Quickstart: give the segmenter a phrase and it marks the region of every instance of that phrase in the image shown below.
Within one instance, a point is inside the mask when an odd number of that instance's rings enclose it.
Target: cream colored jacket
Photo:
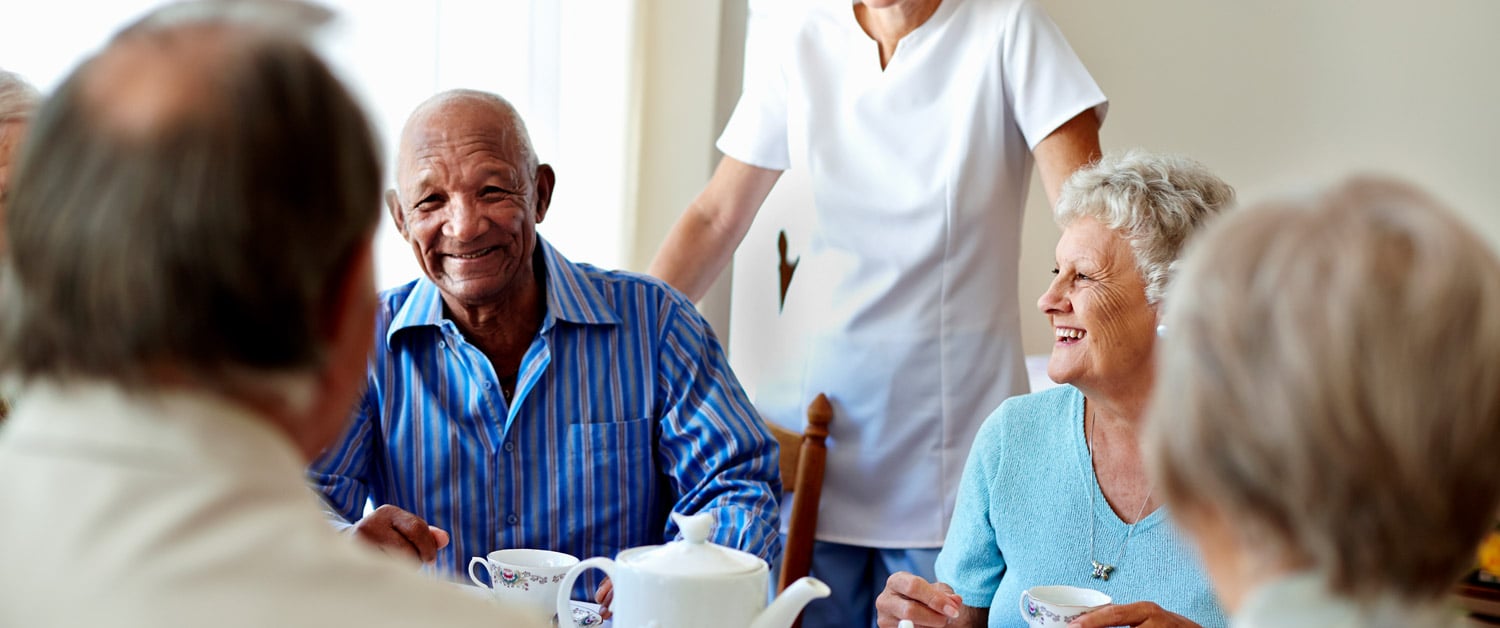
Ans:
[[[1391,600],[1365,605],[1357,605],[1347,600],[1330,595],[1323,585],[1323,580],[1311,574],[1301,574],[1275,581],[1254,591],[1248,596],[1231,622],[1231,628],[1462,628],[1467,625],[1456,609],[1432,607],[1413,607]]]
[[[486,627],[543,625],[418,573],[414,567],[383,556],[334,532],[321,512],[316,496],[304,485],[304,462],[289,440],[247,410],[210,395],[188,393],[133,395],[101,385],[41,386],[26,390],[0,434],[0,627],[260,627],[399,626]]]

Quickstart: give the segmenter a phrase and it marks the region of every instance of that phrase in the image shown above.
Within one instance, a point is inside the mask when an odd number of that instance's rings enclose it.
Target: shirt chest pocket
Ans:
[[[649,419],[590,423],[577,423],[569,426],[567,441],[568,460],[573,466],[573,472],[583,473],[607,471],[612,467],[619,467],[622,472],[640,468],[651,463],[654,447],[653,420]]]
[[[660,543],[661,529],[657,522],[661,510],[654,451],[654,422],[651,418],[625,421],[571,424],[567,434],[566,475],[572,477],[571,507],[584,514],[580,519],[580,538],[588,547],[590,556],[612,556],[620,550],[646,543]]]

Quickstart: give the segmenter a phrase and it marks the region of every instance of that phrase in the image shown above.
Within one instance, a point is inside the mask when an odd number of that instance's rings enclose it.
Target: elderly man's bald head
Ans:
[[[497,95],[467,90],[440,93],[418,106],[404,127],[397,165],[396,190],[386,198],[395,226],[412,247],[425,274],[444,294],[445,303],[453,310],[479,309],[521,302],[537,297],[533,258],[537,248],[536,225],[545,220],[556,178],[550,167],[538,161],[521,118],[511,104]]]
[[[501,96],[487,92],[465,89],[456,89],[439,93],[429,98],[417,107],[409,117],[403,129],[397,160],[398,179],[409,164],[415,152],[438,137],[459,128],[489,129],[499,142],[518,151],[522,163],[534,171],[539,162],[524,121],[511,103]]]

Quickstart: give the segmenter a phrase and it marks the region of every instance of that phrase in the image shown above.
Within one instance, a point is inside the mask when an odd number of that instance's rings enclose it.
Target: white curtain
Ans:
[[[550,213],[538,231],[573,259],[612,268],[624,264],[634,222],[631,182],[637,82],[635,44],[638,0],[320,0],[339,14],[340,19],[319,41],[322,51],[365,105],[385,148],[388,180],[400,128],[411,109],[436,91],[461,87],[497,92],[512,101],[526,120],[540,158],[557,169],[558,182]],[[98,49],[113,32],[164,0],[0,0],[0,66],[17,72],[46,91],[55,86],[79,61]],[[377,280],[382,289],[409,281],[420,274],[411,251],[385,215],[377,242]]]

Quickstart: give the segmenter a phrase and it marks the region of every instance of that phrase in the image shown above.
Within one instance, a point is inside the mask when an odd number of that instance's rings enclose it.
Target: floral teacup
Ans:
[[[578,558],[565,553],[533,549],[506,549],[492,552],[485,557],[473,557],[469,564],[469,577],[476,585],[491,589],[496,600],[534,610],[539,615],[546,617],[555,616],[555,602],[561,581],[571,567],[579,562]],[[490,582],[488,586],[475,576],[474,567],[481,564],[486,566],[490,577]]]
[[[1061,628],[1086,613],[1110,604],[1112,600],[1107,594],[1091,589],[1062,585],[1034,587],[1023,592],[1020,598],[1020,611],[1023,618],[1029,625],[1038,628]]]

